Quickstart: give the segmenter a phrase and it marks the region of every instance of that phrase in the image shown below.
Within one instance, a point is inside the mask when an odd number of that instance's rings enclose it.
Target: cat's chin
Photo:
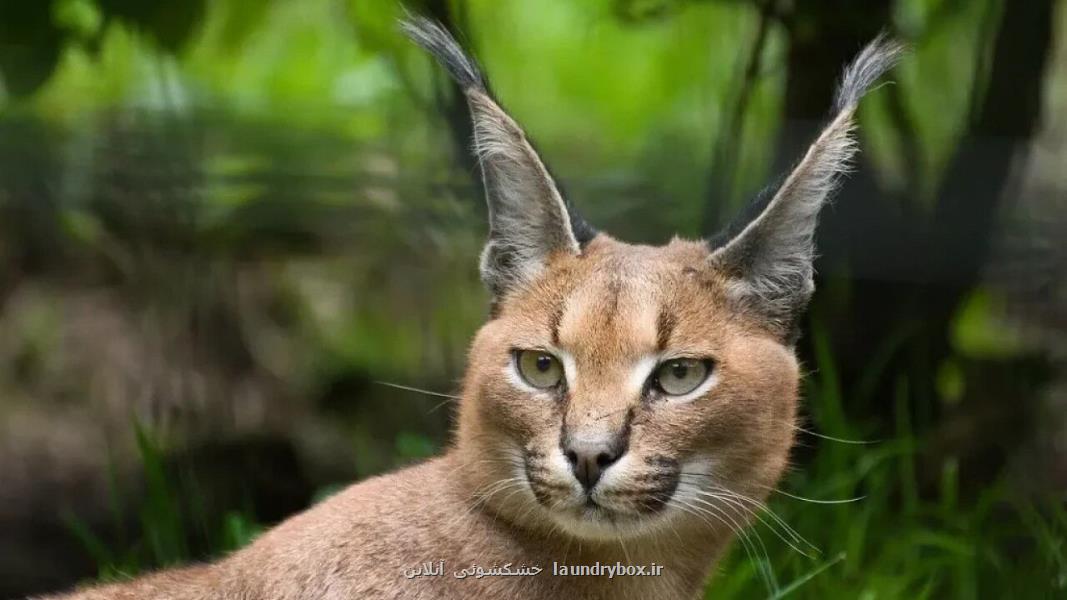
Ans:
[[[592,540],[617,541],[621,538],[641,537],[659,529],[670,516],[670,511],[660,511],[648,513],[633,513],[623,512],[590,503],[562,510],[558,509],[548,511],[548,517],[557,528],[576,538]]]

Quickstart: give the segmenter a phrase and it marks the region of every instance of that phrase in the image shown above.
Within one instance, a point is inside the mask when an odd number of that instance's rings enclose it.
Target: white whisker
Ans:
[[[750,532],[740,525],[728,514],[719,507],[695,497],[693,499],[702,502],[706,507],[695,506],[679,498],[680,493],[675,495],[670,502],[675,502],[677,507],[687,513],[696,515],[712,526],[703,515],[711,516],[724,525],[735,534],[750,560],[754,562],[760,575],[768,589],[772,594],[778,589],[770,563],[770,559],[766,547],[758,533],[754,531]],[[688,492],[690,486],[680,487],[681,491]],[[754,533],[756,539],[753,543],[750,533]]]
[[[784,543],[799,554],[808,558],[813,558],[813,556],[803,550],[796,545],[800,540],[792,541],[788,539],[773,526],[772,523],[765,520],[760,513],[728,497],[709,492],[701,492],[702,495],[730,504],[734,508],[744,512],[744,514],[750,515],[758,520],[770,530]],[[791,528],[787,528],[786,531],[792,537],[790,532]],[[805,539],[803,543],[807,543]]]
[[[461,396],[442,393],[406,385],[399,384],[375,379],[374,383],[388,387],[413,392],[419,393],[430,396],[445,398],[445,401],[433,406],[428,412],[434,412],[446,404],[461,400]]]
[[[867,496],[862,496],[846,499],[825,500],[808,498],[792,494],[779,489],[775,488],[771,490],[771,491],[796,500],[817,504],[831,505],[852,503],[864,500]]]
[[[866,445],[877,444],[881,442],[881,440],[851,440],[827,435],[795,425],[791,426],[796,430],[818,438],[845,444],[860,445]]]
[[[782,536],[772,524],[763,519],[760,513],[766,514],[772,521],[783,529],[793,542],[806,545],[817,553],[821,553],[820,549],[805,538],[769,507],[765,503],[709,481],[704,481],[705,485],[709,485],[713,492],[702,490],[697,486],[697,493],[714,497],[722,501],[737,505],[753,516],[770,529],[781,539],[792,547],[799,553],[810,558],[809,554],[796,547]],[[702,477],[708,480],[710,476],[700,473],[688,473],[682,472],[680,476]],[[738,501],[748,503],[750,507],[739,506]]]

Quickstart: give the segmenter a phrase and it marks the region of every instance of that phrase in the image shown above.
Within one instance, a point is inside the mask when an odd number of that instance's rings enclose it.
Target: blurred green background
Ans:
[[[4,2],[0,13],[0,597],[14,597],[221,554],[342,485],[432,455],[448,443],[450,399],[386,384],[453,394],[465,362],[466,344],[487,313],[475,266],[486,223],[464,104],[441,72],[395,31],[401,8],[389,0],[55,0]],[[819,229],[818,290],[798,349],[806,366],[804,429],[782,491],[727,558],[707,592],[713,598],[1050,598],[1067,596],[1067,249],[1067,0],[983,0],[437,0],[407,4],[446,23],[481,60],[500,100],[527,129],[572,198],[595,225],[631,242],[709,235],[801,154],[828,110],[839,68],[881,29],[912,43],[912,53],[860,110],[862,157]]]

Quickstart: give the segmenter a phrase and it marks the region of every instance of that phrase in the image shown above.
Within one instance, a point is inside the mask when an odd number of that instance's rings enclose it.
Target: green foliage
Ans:
[[[992,358],[1018,356],[1024,347],[1020,333],[1004,323],[1003,315],[1005,311],[1003,305],[995,295],[986,290],[978,289],[966,297],[954,315],[951,333],[952,344],[961,355],[971,357]]]

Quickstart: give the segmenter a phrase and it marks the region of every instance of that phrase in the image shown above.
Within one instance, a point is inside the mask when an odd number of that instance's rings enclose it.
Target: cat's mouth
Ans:
[[[667,468],[664,462],[649,461],[633,472],[608,478],[587,490],[577,483],[544,468],[528,458],[524,475],[537,502],[560,524],[585,534],[616,536],[624,532],[638,530],[667,508],[677,489],[680,476],[677,468]]]

